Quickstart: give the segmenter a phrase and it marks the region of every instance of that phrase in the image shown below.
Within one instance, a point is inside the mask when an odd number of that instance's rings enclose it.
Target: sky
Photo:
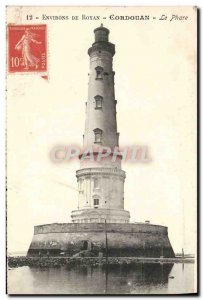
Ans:
[[[82,145],[85,121],[85,102],[87,102],[89,61],[87,50],[94,41],[93,30],[100,25],[101,21],[71,20],[71,15],[98,15],[107,18],[101,22],[110,30],[110,41],[116,45],[113,67],[115,72],[115,92],[117,103],[117,122],[120,135],[120,146],[128,146],[132,145],[147,146],[151,162],[146,164],[123,162],[122,169],[126,171],[125,192],[125,209],[130,211],[131,222],[143,222],[149,219],[151,223],[167,226],[170,240],[175,252],[180,252],[183,247],[186,252],[195,253],[196,245],[196,100],[196,11],[191,7],[179,8],[118,7],[60,8],[10,8],[7,13],[7,22],[14,22],[18,24],[27,24],[26,15],[31,13],[39,17],[38,23],[47,24],[48,30],[47,38],[48,46],[48,80],[41,78],[40,74],[7,74],[7,158],[8,192],[7,203],[8,225],[8,251],[27,251],[33,235],[34,226],[41,224],[71,222],[70,213],[77,208],[77,184],[75,173],[79,166],[79,161],[55,163],[50,160],[50,150],[57,145]],[[150,15],[150,21],[114,21],[109,19],[110,14],[119,15]],[[68,15],[70,19],[66,21],[42,21],[41,16],[45,13],[49,15]],[[188,21],[169,21],[172,14],[185,15],[189,16]],[[168,15],[168,20],[160,22],[159,17],[163,14]],[[156,20],[151,19],[155,16]]]

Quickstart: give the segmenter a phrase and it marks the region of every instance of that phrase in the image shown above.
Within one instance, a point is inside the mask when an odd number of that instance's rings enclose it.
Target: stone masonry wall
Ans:
[[[48,224],[35,226],[34,229],[34,234],[46,233],[55,232],[55,233],[60,232],[75,232],[73,233],[80,232],[103,232],[105,229],[105,224],[103,223],[83,223],[85,224],[77,223],[54,223],[52,224]],[[143,223],[127,223],[129,224],[122,223],[118,224],[114,223],[107,223],[106,226],[106,231],[109,232],[143,232],[150,232],[148,233],[155,232],[165,234],[167,234],[167,227],[163,226],[149,224]]]
[[[35,227],[35,233],[32,242],[28,251],[28,256],[39,256],[43,255],[58,256],[62,255],[71,256],[83,250],[90,250],[97,256],[101,252],[104,256],[106,252],[106,235],[104,229],[104,224],[73,224],[53,224],[38,226]],[[147,224],[107,224],[106,228],[107,232],[108,246],[108,256],[145,257],[158,257],[162,256],[169,257],[174,257],[174,253],[167,235],[167,229],[166,227]]]

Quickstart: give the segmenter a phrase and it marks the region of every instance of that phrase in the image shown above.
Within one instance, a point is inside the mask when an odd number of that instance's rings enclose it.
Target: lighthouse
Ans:
[[[80,155],[80,168],[76,173],[78,184],[78,209],[72,212],[71,216],[73,223],[105,223],[128,223],[130,216],[128,211],[124,210],[124,189],[125,173],[121,168],[121,164],[122,156],[119,152],[119,134],[117,130],[116,109],[117,101],[115,97],[114,81],[115,75],[113,68],[113,57],[115,53],[115,45],[109,42],[109,30],[102,25],[94,30],[95,40],[91,47],[87,50],[90,58],[88,92],[88,98],[86,104],[86,113],[85,130],[83,138],[83,145],[84,149],[89,149],[91,155],[85,159]],[[113,151],[108,153],[108,158],[99,159],[98,155],[102,150],[105,151],[106,146]],[[117,148],[117,154],[116,159],[113,159],[113,152]]]
[[[114,83],[115,73],[113,69],[113,57],[115,53],[115,45],[109,42],[109,30],[102,25],[94,30],[95,40],[91,47],[88,50],[90,61],[88,92],[88,98],[86,104],[86,114],[85,129],[83,139],[84,152],[79,157],[80,163],[80,167],[76,174],[78,185],[78,202],[77,209],[71,212],[72,223],[57,223],[38,225],[34,226],[34,233],[32,241],[28,251],[27,256],[47,256],[47,252],[50,256],[57,256],[64,255],[70,257],[74,255],[86,255],[102,257],[103,253],[107,256],[142,257],[174,257],[175,255],[170,243],[168,236],[168,228],[164,226],[151,224],[150,222],[129,223],[130,216],[129,212],[124,209],[124,183],[126,175],[121,167],[122,155],[119,151],[119,134],[117,130],[116,111],[116,106],[117,102],[115,98]],[[110,149],[106,157],[105,150]],[[116,159],[113,155],[117,152]],[[84,160],[84,153],[87,153]]]

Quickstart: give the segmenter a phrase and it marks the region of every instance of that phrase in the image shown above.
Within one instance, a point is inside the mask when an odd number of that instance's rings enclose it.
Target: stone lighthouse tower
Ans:
[[[73,223],[104,223],[106,219],[106,223],[128,223],[130,217],[129,212],[124,210],[124,189],[125,173],[121,168],[121,161],[122,157],[118,150],[119,142],[119,133],[117,132],[116,109],[117,102],[115,98],[114,84],[113,57],[115,53],[115,45],[109,42],[109,30],[102,25],[94,30],[95,37],[95,41],[88,50],[90,61],[90,65],[88,91],[88,98],[86,104],[86,115],[85,132],[83,138],[83,143],[84,149],[89,149],[89,158],[84,159],[80,155],[80,168],[76,173],[78,184],[79,195],[78,204],[78,210],[73,211],[71,216]],[[107,158],[100,157],[105,149],[106,146],[111,150]],[[113,150],[117,149],[117,156],[113,158]]]
[[[72,223],[56,223],[40,225],[35,226],[33,238],[27,254],[29,256],[40,256],[45,255],[58,256],[62,255],[71,256],[77,254],[85,250],[93,251],[93,255],[108,254],[108,256],[141,257],[174,257],[175,255],[169,240],[167,227],[148,223],[129,223],[130,216],[128,211],[124,210],[124,189],[125,173],[121,168],[121,161],[122,157],[118,149],[119,144],[116,117],[116,103],[114,89],[114,73],[112,65],[113,57],[115,53],[115,45],[109,42],[108,38],[109,34],[109,30],[102,25],[94,30],[95,37],[95,41],[88,50],[90,58],[90,63],[88,97],[86,104],[86,119],[85,130],[83,140],[84,152],[79,156],[80,160],[80,168],[76,173],[78,184],[78,209],[73,211],[71,215],[72,219]],[[86,152],[86,159],[83,159]],[[108,148],[108,152],[104,151]]]

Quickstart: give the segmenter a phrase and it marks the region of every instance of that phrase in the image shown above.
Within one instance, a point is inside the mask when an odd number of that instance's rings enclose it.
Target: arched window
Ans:
[[[99,66],[98,66],[95,68],[96,72],[96,79],[103,79],[103,68]]]
[[[95,109],[101,109],[102,107],[103,97],[99,95],[98,95],[94,97],[95,99]]]
[[[100,196],[95,194],[94,196],[93,194],[93,204],[94,208],[98,208],[100,201]]]
[[[94,143],[96,143],[101,144],[102,142],[102,130],[98,128],[97,128],[93,130],[95,135],[95,138]]]
[[[99,199],[94,199],[94,206],[98,206],[99,204]]]

